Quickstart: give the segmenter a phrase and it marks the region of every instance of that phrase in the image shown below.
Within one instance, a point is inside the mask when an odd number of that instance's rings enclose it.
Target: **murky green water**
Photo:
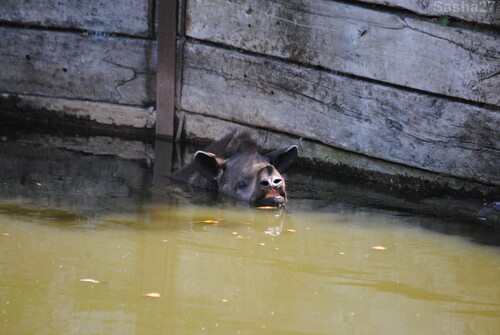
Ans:
[[[286,211],[250,209],[240,205],[214,202],[210,195],[193,192],[157,177],[146,159],[120,159],[113,155],[97,156],[45,146],[8,142],[0,146],[0,300],[0,334],[378,334],[500,334],[500,254],[497,226],[479,221],[472,223],[459,222],[452,216],[429,217],[428,212],[437,210],[423,199],[413,202],[392,195],[363,192],[357,186],[334,183],[291,174],[289,187],[292,198]],[[393,204],[405,209],[388,211],[369,204]],[[318,194],[318,184],[325,187]]]

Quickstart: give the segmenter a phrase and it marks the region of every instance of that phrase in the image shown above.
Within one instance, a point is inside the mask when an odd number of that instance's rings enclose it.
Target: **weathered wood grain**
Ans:
[[[20,144],[38,146],[43,142],[46,147],[56,148],[102,156],[111,156],[128,160],[154,160],[154,149],[152,144],[146,142],[131,140],[127,140],[116,137],[106,136],[82,136],[78,134],[73,136],[67,135],[63,137],[59,135],[45,134],[40,134],[30,133],[19,135],[16,139],[16,143]],[[134,175],[133,179],[137,178]]]
[[[274,130],[317,141],[334,147],[385,160],[430,171],[500,186],[500,113],[487,109],[353,79],[279,62],[264,59],[210,46],[188,43],[185,48],[181,109],[243,124]]]
[[[295,137],[278,132],[264,129],[256,129],[252,127],[204,115],[185,112],[183,132],[184,137],[198,142],[218,140],[230,131],[236,129],[248,131],[257,142],[262,151],[270,151],[280,147],[295,144],[299,146],[299,161],[315,167],[319,166],[341,174],[370,180],[390,185],[391,189],[398,189],[402,188],[424,193],[443,192],[462,194],[472,194],[488,196],[494,199],[499,193],[499,188],[494,186],[429,172],[403,165],[397,164],[363,155],[334,148],[318,142],[305,139],[299,140]],[[195,151],[187,152],[180,160],[179,168],[192,160]],[[470,215],[475,213],[471,211]]]
[[[151,183],[152,176],[151,172],[144,162],[144,158],[137,160],[121,159],[111,156],[86,155],[69,150],[55,147],[53,143],[48,143],[43,147],[39,141],[34,145],[25,142],[23,136],[19,135],[22,145],[13,141],[4,142],[0,144],[0,158],[2,162],[0,169],[2,184],[0,188],[0,199],[11,199],[12,203],[21,206],[36,203],[36,208],[55,208],[82,216],[96,217],[115,212],[121,213],[138,210],[144,204],[144,199],[150,196],[146,191]],[[122,150],[126,151],[130,146],[122,142]],[[71,149],[79,150],[78,145]],[[61,179],[54,176],[66,176]],[[81,143],[86,140],[80,138]]]
[[[156,121],[156,110],[152,107],[148,107],[129,106],[97,102],[46,97],[26,95],[8,94],[0,94],[0,103],[4,114],[9,108],[9,113],[16,113],[21,115],[26,111],[33,113],[40,111],[56,115],[61,118],[69,117],[91,121],[99,124],[120,127],[145,128],[153,128]],[[43,115],[42,118],[48,115]]]
[[[78,99],[133,105],[154,105],[156,90],[156,43],[150,40],[127,38],[95,38],[82,36],[77,34],[26,29],[0,28],[0,88],[0,92],[37,95],[61,98]]]
[[[436,17],[445,16],[483,24],[500,25],[500,3],[496,0],[359,0],[359,1],[372,4],[377,4],[406,9],[421,15],[432,16]]]
[[[78,0],[67,0],[63,1],[57,0],[1,0],[0,5],[0,21],[37,26],[77,29],[146,37],[152,37],[152,0],[107,1],[103,0],[84,1]]]
[[[240,0],[229,1],[189,0],[187,4],[187,35],[196,39],[205,40],[298,62],[380,81],[459,98],[496,105],[500,105],[500,59],[499,36],[492,34],[480,33],[463,29],[447,27],[434,23],[331,1],[293,0],[288,1]]]

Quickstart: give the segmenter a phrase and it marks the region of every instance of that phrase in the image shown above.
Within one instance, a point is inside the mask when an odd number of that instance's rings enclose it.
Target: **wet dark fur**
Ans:
[[[235,130],[225,136],[220,140],[212,143],[202,150],[213,153],[219,157],[226,159],[238,153],[247,152],[258,151],[258,146],[247,131],[239,131]],[[193,163],[190,163],[173,173],[168,175],[172,179],[188,183],[193,186],[209,190],[217,191],[218,186],[216,181],[210,181],[203,177],[196,169]]]

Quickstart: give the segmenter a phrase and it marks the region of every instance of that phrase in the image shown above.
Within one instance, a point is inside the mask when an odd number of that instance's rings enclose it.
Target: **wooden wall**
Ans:
[[[326,157],[311,157],[312,162],[328,161],[334,165],[360,166],[362,171],[388,172],[386,181],[411,175],[408,170],[428,171],[430,175],[464,179],[474,183],[500,186],[500,6],[496,3],[482,6],[486,11],[455,11],[457,4],[482,5],[478,0],[416,1],[386,0],[382,1],[260,0],[185,0],[185,42],[184,46],[182,90],[180,108],[184,111],[187,136],[205,138],[206,127],[216,119],[241,127],[252,126],[298,138],[321,151],[330,150]],[[342,152],[353,153],[350,158],[334,160]],[[442,182],[451,188],[462,188],[449,180]],[[361,164],[367,157],[371,160],[369,164]],[[204,115],[206,122],[199,120]]]
[[[155,122],[156,76],[155,5],[153,0],[107,1],[96,0],[88,1],[71,0],[67,1],[49,0],[1,0],[0,6],[0,95],[1,113],[20,118],[48,118],[52,115],[90,120],[98,124],[136,128],[152,128]]]
[[[392,184],[421,187],[422,181],[458,190],[500,187],[500,10],[500,2],[477,0],[362,0],[352,1],[304,0],[178,0],[178,75],[177,105],[179,129],[186,139],[209,140],[219,137],[230,128],[251,129],[264,147],[298,141],[306,161],[331,169],[339,169]],[[35,118],[39,115],[74,118],[121,129],[154,129],[155,121],[157,47],[156,36],[158,0],[103,1],[3,0],[0,4],[0,112],[8,117]]]

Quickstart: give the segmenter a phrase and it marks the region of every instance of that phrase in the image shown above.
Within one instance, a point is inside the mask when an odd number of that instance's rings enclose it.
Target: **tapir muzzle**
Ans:
[[[285,183],[282,176],[280,175],[278,171],[271,166],[267,166],[267,167],[261,170],[259,174],[261,176],[259,184],[259,192],[261,195],[256,201],[258,206],[267,206],[280,207],[284,205],[287,201],[287,197],[285,189]]]

